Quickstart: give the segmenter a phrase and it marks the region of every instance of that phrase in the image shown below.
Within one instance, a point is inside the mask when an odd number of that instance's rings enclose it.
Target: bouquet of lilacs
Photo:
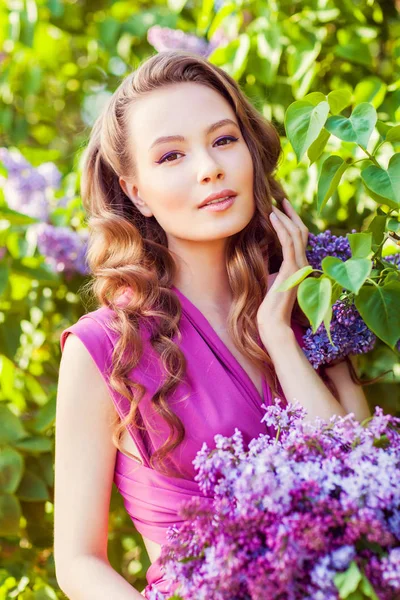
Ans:
[[[316,369],[323,364],[327,365],[350,355],[362,354],[370,351],[374,348],[377,338],[364,321],[356,307],[354,301],[344,297],[337,300],[332,307],[332,319],[329,327],[332,343],[329,339],[327,330],[323,322],[314,333],[310,326],[303,337],[304,343],[303,350],[310,363]],[[334,236],[329,229],[319,234],[309,234],[308,245],[306,252],[307,260],[313,269],[321,269],[321,264],[324,258],[331,256],[346,261],[352,257],[351,247],[348,239],[343,236]],[[384,256],[385,261],[400,268],[400,253]],[[400,351],[400,339],[396,349]]]
[[[205,497],[194,497],[182,504],[179,511],[184,520],[180,527],[169,527],[159,562],[174,598],[226,600],[367,600],[394,600],[400,598],[400,419],[384,413],[376,406],[374,415],[360,424],[351,413],[343,417],[335,415],[327,422],[317,417],[313,423],[304,421],[305,411],[297,402],[282,409],[277,398],[274,405],[267,407],[263,420],[277,431],[275,438],[262,434],[244,449],[242,435],[237,428],[231,438],[215,435],[215,449],[210,450],[205,443],[193,462],[198,473],[195,478]],[[160,600],[165,597],[152,586],[146,591],[148,600]]]

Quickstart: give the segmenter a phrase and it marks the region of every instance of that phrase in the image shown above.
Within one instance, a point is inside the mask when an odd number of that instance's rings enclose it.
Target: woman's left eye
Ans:
[[[177,152],[173,152],[166,155],[158,161],[157,160],[158,164],[160,164],[164,162],[173,162],[175,161],[168,160],[166,160],[172,156],[175,156],[182,153]],[[225,136],[223,137],[218,139],[215,143],[216,144],[224,140],[228,140],[232,142],[236,142],[240,138],[235,138],[231,136]],[[227,145],[231,145],[229,144],[222,144],[223,146]]]

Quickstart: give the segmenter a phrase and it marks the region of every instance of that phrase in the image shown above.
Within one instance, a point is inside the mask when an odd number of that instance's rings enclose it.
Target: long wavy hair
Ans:
[[[256,313],[267,292],[267,274],[278,271],[282,262],[281,244],[269,220],[273,198],[279,207],[286,194],[273,175],[281,155],[280,137],[275,127],[254,108],[231,76],[205,59],[192,53],[176,50],[159,53],[147,59],[123,80],[94,124],[82,158],[81,193],[89,230],[87,261],[93,277],[86,286],[101,306],[111,307],[114,315],[110,327],[119,335],[113,351],[110,386],[131,402],[129,412],[123,420],[116,415],[112,440],[120,451],[126,454],[120,443],[127,424],[143,430],[137,409],[146,387],[128,377],[130,371],[137,366],[143,351],[140,323],[151,324],[150,343],[159,356],[165,375],[163,383],[151,399],[152,407],[168,424],[170,430],[168,440],[149,457],[151,467],[171,476],[180,477],[165,466],[165,457],[184,440],[185,430],[182,422],[169,406],[168,397],[185,377],[186,357],[172,338],[179,333],[181,307],[179,299],[171,287],[175,279],[176,265],[168,247],[166,234],[154,217],[144,217],[120,187],[119,178],[136,176],[136,169],[128,141],[128,111],[134,102],[162,86],[183,82],[195,82],[213,88],[228,101],[237,116],[241,131],[253,159],[255,212],[253,218],[243,230],[227,239],[225,261],[233,299],[228,318],[228,331],[235,345],[265,376],[274,397],[281,397],[281,391],[273,364],[267,352],[259,346]],[[292,318],[304,327],[310,325],[296,302]],[[128,301],[121,304],[119,295],[127,289],[131,290]],[[359,381],[350,363],[353,379]],[[141,458],[128,453],[130,457],[141,462]]]

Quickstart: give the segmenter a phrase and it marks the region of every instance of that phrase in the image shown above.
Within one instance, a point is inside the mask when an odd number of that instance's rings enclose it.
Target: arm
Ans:
[[[304,421],[314,421],[316,415],[328,421],[335,414],[342,416],[347,414],[345,408],[339,403],[313,368],[307,359],[297,341],[292,329],[289,327],[281,329],[274,334],[264,335],[264,344],[274,365],[278,379],[288,402],[298,401],[308,411]]]
[[[347,413],[353,412],[356,419],[360,422],[367,418],[372,416],[367,400],[362,387],[353,381],[351,377],[348,363],[345,360],[333,366],[326,368],[326,373],[334,384],[337,390],[341,404]],[[348,360],[352,360],[351,356]]]
[[[142,595],[112,568],[108,561],[107,552],[109,508],[116,453],[116,449],[112,442],[111,425],[115,414],[107,387],[95,363],[81,340],[76,336],[70,334],[66,341],[60,365],[57,395],[54,511],[54,554],[57,582],[65,594],[72,600],[126,600],[143,599]]]

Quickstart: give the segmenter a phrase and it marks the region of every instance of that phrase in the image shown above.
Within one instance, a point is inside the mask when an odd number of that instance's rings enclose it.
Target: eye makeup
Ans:
[[[175,156],[178,154],[183,154],[179,152],[170,152],[164,156],[158,161],[156,161],[157,164],[161,164],[165,162],[175,162],[174,160],[170,161],[171,160],[166,160],[171,156]],[[215,144],[221,141],[226,139],[232,142],[235,142],[239,140],[239,138],[236,138],[232,136],[224,136],[216,140]],[[224,144],[221,146],[228,146],[232,144],[230,144]]]

